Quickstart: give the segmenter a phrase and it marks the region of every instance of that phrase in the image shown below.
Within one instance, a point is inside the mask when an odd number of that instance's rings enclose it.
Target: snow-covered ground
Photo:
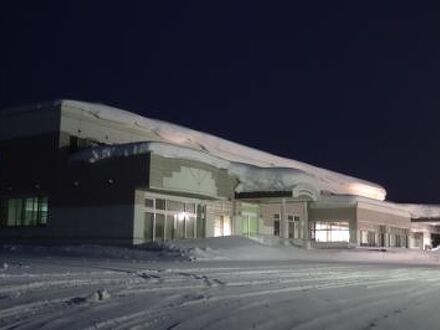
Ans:
[[[5,246],[0,251],[0,329],[91,329],[104,328],[111,329],[142,328],[165,329],[240,329],[253,328],[276,329],[292,328],[299,329],[437,329],[440,322],[440,316],[437,311],[440,301],[440,253],[416,251],[371,251],[366,249],[305,251],[292,247],[270,247],[239,237],[176,242],[154,250],[128,249],[90,246],[66,247]]]

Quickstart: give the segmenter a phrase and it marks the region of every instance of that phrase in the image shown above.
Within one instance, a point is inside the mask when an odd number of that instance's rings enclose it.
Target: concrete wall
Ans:
[[[48,103],[44,105],[41,105],[39,109],[34,109],[32,106],[12,109],[5,109],[0,112],[0,141],[26,137],[44,135],[50,133],[56,132],[59,130],[60,118],[60,106],[53,103]]]
[[[31,197],[41,195],[49,197],[49,211],[47,225],[39,227],[0,228],[0,239],[4,242],[17,240],[49,243],[50,242],[106,242],[112,244],[131,244],[133,239],[134,193],[136,187],[147,187],[149,182],[149,155],[143,155],[105,160],[93,164],[85,163],[73,163],[69,161],[69,134],[53,132],[32,136],[26,136],[0,141],[1,166],[0,177],[0,198]]]
[[[30,194],[46,194],[53,189],[54,185],[57,181],[56,176],[58,164],[57,151],[58,136],[57,133],[46,133],[46,134],[0,141],[0,196],[10,196],[8,195],[20,196]]]

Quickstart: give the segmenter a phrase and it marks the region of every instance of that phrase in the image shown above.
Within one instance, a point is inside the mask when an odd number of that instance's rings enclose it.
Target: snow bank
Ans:
[[[52,246],[10,245],[0,246],[0,260],[7,265],[0,272],[6,274],[14,263],[14,258],[33,258],[37,257],[60,258],[68,257],[94,260],[98,262],[104,260],[121,260],[125,262],[164,262],[201,261],[205,262],[226,261],[302,261],[376,263],[440,265],[440,255],[437,250],[432,252],[399,248],[380,249],[376,248],[355,248],[315,249],[307,250],[289,245],[280,245],[264,244],[256,240],[241,236],[229,236],[164,242],[160,244],[156,244],[134,248],[86,245],[78,246]]]
[[[113,259],[136,260],[142,261],[165,260],[190,260],[190,256],[185,254],[180,251],[156,244],[152,244],[147,246],[132,247],[128,248],[124,247],[93,245],[77,245],[51,246],[29,245],[6,245],[0,246],[0,253],[21,256],[26,255],[31,256],[74,257],[104,259]]]
[[[317,167],[301,162],[273,155],[269,153],[241,145],[224,139],[158,120],[150,119],[125,111],[116,108],[103,105],[67,100],[63,100],[61,104],[77,109],[104,121],[108,121],[129,127],[142,129],[154,134],[162,142],[185,147],[204,152],[208,156],[212,156],[232,162],[247,164],[263,168],[288,168],[304,172],[318,182],[322,190],[337,194],[357,195],[379,200],[384,200],[386,195],[385,189],[379,185],[366,181]]]
[[[381,249],[375,248],[353,248],[315,249],[307,250],[294,246],[270,245],[262,244],[254,239],[250,239],[242,236],[223,237],[199,239],[169,242],[165,243],[170,249],[176,249],[193,261],[218,261],[222,260],[239,261],[286,261],[290,260],[336,262],[380,263],[426,265],[440,265],[440,255],[434,252],[396,248]]]

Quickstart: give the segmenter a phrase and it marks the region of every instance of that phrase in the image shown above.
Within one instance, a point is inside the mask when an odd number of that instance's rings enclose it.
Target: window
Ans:
[[[395,235],[395,247],[401,247],[401,236],[399,235]]]
[[[280,214],[274,214],[273,217],[273,232],[274,236],[280,236]]]
[[[313,222],[312,225],[312,238],[314,238],[316,242],[349,242],[349,226],[348,222]]]
[[[38,197],[16,198],[4,199],[0,200],[0,225],[3,227],[28,226],[38,226],[47,224],[48,210],[48,198],[43,196]]]
[[[186,203],[185,206],[185,212],[190,213],[195,213],[195,204],[193,203]]]
[[[148,198],[146,198],[145,201],[145,206],[148,208],[154,208],[154,199]]]
[[[177,217],[176,215],[176,223],[174,235],[175,239],[184,239],[185,237],[185,217]]]
[[[205,218],[206,206],[200,205],[198,205],[197,208],[197,216],[196,225],[197,233],[197,237],[205,237]]]
[[[161,210],[165,210],[166,208],[166,203],[164,199],[156,199],[156,209]]]
[[[147,212],[149,213],[145,213],[144,226],[144,237],[145,241],[150,242],[148,241],[153,241],[154,223],[154,215],[155,214]]]
[[[165,221],[165,215],[161,214],[156,214],[155,229],[155,239],[156,241],[160,241],[164,240]]]
[[[183,202],[174,200],[170,200],[162,198],[146,197],[144,200],[146,218],[144,227],[145,231],[144,235],[145,241],[161,241],[165,240],[201,237],[205,237],[206,207],[202,205],[191,202]]]
[[[170,211],[174,211],[183,212],[185,211],[184,204],[183,202],[171,201],[169,200],[167,204],[167,210]]]
[[[194,238],[195,236],[195,222],[196,220],[194,216],[188,216],[186,220],[186,237],[189,238]]]
[[[174,217],[175,216],[169,215],[166,216],[165,235],[165,239],[170,240],[174,239],[174,228],[175,224]]]
[[[245,235],[253,235],[258,234],[258,218],[257,214],[253,213],[248,213],[250,214],[243,214],[242,217],[242,234]]]
[[[291,239],[295,238],[295,226],[294,217],[293,215],[289,215],[287,216],[288,222],[288,235],[289,239]]]
[[[280,236],[280,221],[278,220],[274,220],[273,232],[274,236]]]
[[[214,226],[214,235],[215,237],[226,236],[230,236],[231,234],[231,221],[229,216],[217,216],[215,217]]]

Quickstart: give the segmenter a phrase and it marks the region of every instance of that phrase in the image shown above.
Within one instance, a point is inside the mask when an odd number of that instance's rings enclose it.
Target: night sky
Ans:
[[[206,132],[277,154],[376,182],[386,187],[390,201],[440,203],[440,8],[404,6],[401,2],[377,2],[377,7],[368,1],[339,5],[329,1],[300,3],[289,1],[282,5],[271,2],[217,2],[153,1],[61,1],[2,1],[0,5],[0,107],[64,98],[104,103]]]

